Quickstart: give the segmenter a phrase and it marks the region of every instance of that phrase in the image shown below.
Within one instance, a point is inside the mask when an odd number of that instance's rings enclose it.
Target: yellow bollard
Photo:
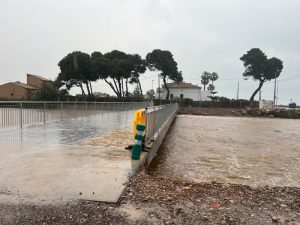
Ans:
[[[146,126],[146,110],[144,109],[139,109],[141,110],[137,110],[134,114],[134,128],[133,126],[134,139],[136,136],[136,129],[137,125],[142,125]]]

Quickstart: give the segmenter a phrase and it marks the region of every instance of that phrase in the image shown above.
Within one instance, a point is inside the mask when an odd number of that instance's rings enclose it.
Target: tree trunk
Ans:
[[[88,81],[85,82],[88,94],[89,99],[91,95],[89,87]]]
[[[206,90],[206,86],[207,85],[203,84],[204,88],[204,92]]]
[[[167,77],[163,76],[163,80],[165,87],[167,91],[166,99],[169,99],[169,87],[168,87],[166,82],[166,78]]]
[[[141,84],[139,78],[137,78],[138,83],[140,90],[142,99],[144,100],[144,98],[142,89]]]
[[[93,97],[93,92],[91,82],[89,82],[91,94],[92,99]]]
[[[109,85],[117,96],[118,96],[118,93],[115,89],[112,83],[110,82],[106,79],[104,79],[107,84],[109,84]]]
[[[82,95],[85,96],[86,95],[81,82],[79,84],[80,89],[81,87]]]
[[[124,81],[122,77],[121,82],[121,86],[122,92],[121,91],[122,94],[123,99],[125,95],[124,88]]]
[[[251,102],[253,101],[255,96],[259,91],[262,87],[265,81],[266,80],[260,80],[260,82],[259,87],[255,90],[250,99],[250,103]]]
[[[129,97],[128,90],[128,79],[126,79],[126,97],[128,98]]]
[[[114,83],[116,92],[117,92],[117,97],[120,98],[121,98],[120,93],[120,89],[119,89],[116,81],[114,77],[113,79]]]
[[[119,88],[119,94],[121,95],[119,95],[121,99],[122,97],[122,92],[121,79],[119,79],[121,78],[117,79]]]

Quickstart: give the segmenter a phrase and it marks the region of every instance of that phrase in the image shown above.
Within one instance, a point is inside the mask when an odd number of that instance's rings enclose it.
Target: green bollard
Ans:
[[[145,125],[137,124],[136,129],[135,144],[133,146],[132,150],[131,159],[138,160],[140,159],[140,156],[142,149],[143,136],[145,129]]]

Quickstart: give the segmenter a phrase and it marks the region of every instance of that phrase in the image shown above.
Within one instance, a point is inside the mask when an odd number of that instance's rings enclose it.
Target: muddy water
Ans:
[[[159,151],[158,155],[149,168],[149,172],[154,175],[198,182],[207,182],[212,181],[232,183],[240,183],[255,186],[269,185],[272,186],[283,186],[283,185],[300,187],[300,120],[251,118],[193,116],[182,115],[177,117],[174,123],[164,141]]]

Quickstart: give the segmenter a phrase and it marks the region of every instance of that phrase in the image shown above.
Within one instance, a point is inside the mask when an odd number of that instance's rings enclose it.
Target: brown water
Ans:
[[[154,175],[197,182],[206,182],[213,181],[229,183],[238,183],[256,186],[268,185],[273,186],[295,186],[300,187],[300,120],[256,118],[220,117],[204,116],[192,116],[182,115],[177,117],[162,145],[157,156],[149,168],[149,172]]]

